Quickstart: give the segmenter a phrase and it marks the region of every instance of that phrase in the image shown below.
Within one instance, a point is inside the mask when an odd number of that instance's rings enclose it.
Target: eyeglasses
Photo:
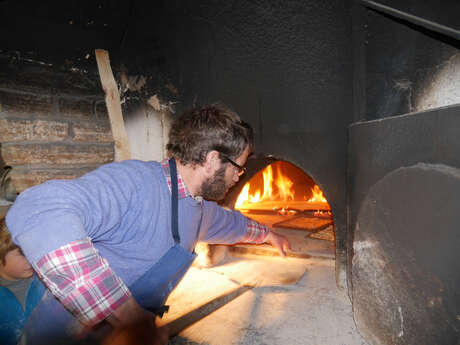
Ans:
[[[221,153],[220,152],[221,157],[234,166],[237,170],[238,176],[239,176],[243,175],[246,171],[246,168],[238,164],[232,160],[227,156]]]

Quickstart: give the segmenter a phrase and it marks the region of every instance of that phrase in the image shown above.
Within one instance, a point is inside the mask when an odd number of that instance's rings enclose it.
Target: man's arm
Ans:
[[[242,242],[249,243],[257,243],[255,244],[267,243],[271,244],[275,248],[276,248],[282,257],[286,257],[286,250],[291,249],[288,239],[284,236],[271,231],[267,226],[259,223],[253,220],[248,218],[248,226],[247,233]]]
[[[153,323],[152,326],[154,326],[154,316],[150,313],[143,309],[136,301],[131,295],[121,306],[113,311],[106,319],[112,326],[116,328],[120,328],[125,327],[131,324],[140,323],[144,322],[145,320],[149,320]]]
[[[74,241],[46,254],[42,258],[32,265],[45,284],[62,304],[69,311],[86,326],[91,327],[97,324],[115,312],[131,298],[131,293],[120,278],[111,269],[107,261],[100,256],[89,238]],[[128,318],[119,312],[118,323],[122,323]],[[137,314],[141,314],[138,308]]]
[[[149,344],[156,345],[166,344],[168,338],[167,329],[155,327],[155,316],[142,308],[135,300],[121,279],[111,270],[106,261],[99,255],[88,238],[83,240],[75,241],[56,250],[46,255],[33,266],[46,285],[66,308],[85,326],[81,337],[94,326],[105,320],[115,328],[125,332],[135,329],[137,333],[141,332],[150,340]]]
[[[239,211],[224,209],[213,202],[203,201],[203,224],[205,228],[204,233],[201,233],[200,240],[210,243],[231,244],[240,242],[257,244],[268,243],[277,248],[281,256],[285,256],[285,250],[291,248],[288,240],[283,236],[270,231],[268,227],[242,215]]]

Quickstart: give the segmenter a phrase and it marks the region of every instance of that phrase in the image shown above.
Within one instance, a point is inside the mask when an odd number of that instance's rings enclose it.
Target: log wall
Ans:
[[[114,161],[114,148],[112,135],[102,90],[96,79],[90,77],[81,71],[57,71],[50,66],[38,66],[31,64],[22,64],[0,61],[0,154],[4,164],[12,167],[9,177],[17,192],[21,192],[27,188],[50,179],[66,179],[78,177],[102,164]]]

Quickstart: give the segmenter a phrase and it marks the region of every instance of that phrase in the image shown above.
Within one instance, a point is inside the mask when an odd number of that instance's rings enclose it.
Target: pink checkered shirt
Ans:
[[[61,247],[42,257],[37,263],[32,265],[45,284],[64,306],[69,311],[85,325],[92,326],[103,320],[119,307],[132,295],[123,282],[112,270],[108,265],[107,261],[100,256],[89,238],[75,241]]]
[[[84,324],[92,326],[102,321],[124,303],[132,294],[123,282],[112,270],[105,259],[100,256],[89,238],[80,240],[74,241],[55,250],[42,257],[38,262],[33,264],[34,268],[45,284],[64,306],[68,310]],[[248,226],[247,233],[241,242],[260,243],[264,242],[269,232],[267,227],[248,218]],[[179,198],[185,198],[191,195],[181,177],[178,173],[178,182]],[[161,164],[167,179],[168,185],[171,190],[171,178],[169,170],[168,160],[163,160]]]

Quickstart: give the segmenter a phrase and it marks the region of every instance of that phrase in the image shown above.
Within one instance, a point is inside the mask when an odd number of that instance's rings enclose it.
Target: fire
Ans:
[[[282,172],[280,164],[273,164],[268,166],[262,171],[263,183],[263,190],[258,189],[254,192],[250,194],[250,189],[255,189],[256,185],[251,185],[251,181],[246,183],[239,195],[235,204],[235,209],[250,209],[257,203],[265,203],[267,207],[278,209],[286,208],[288,203],[299,203],[294,200],[295,193],[293,181]],[[311,190],[312,197],[307,200],[307,196],[303,196],[303,203],[318,203],[327,205],[327,201],[320,188],[316,184]],[[276,173],[275,175],[272,166],[276,166]],[[306,195],[310,196],[310,192]],[[302,200],[301,195],[299,200]]]
[[[327,201],[325,197],[324,198],[323,193],[320,188],[319,188],[316,184],[312,190],[313,196],[307,201],[311,203],[316,202],[316,203],[318,202],[327,203]]]
[[[262,172],[263,178],[263,194],[259,189],[253,194],[249,194],[250,182],[246,183],[237,199],[235,206],[236,209],[241,209],[243,204],[252,203],[256,203],[269,200],[281,200],[285,201],[294,199],[294,191],[290,188],[293,186],[293,182],[287,177],[283,175],[278,165],[277,172],[277,179],[273,179],[273,172],[272,165],[268,165]],[[274,193],[274,185],[277,187],[278,193]]]

